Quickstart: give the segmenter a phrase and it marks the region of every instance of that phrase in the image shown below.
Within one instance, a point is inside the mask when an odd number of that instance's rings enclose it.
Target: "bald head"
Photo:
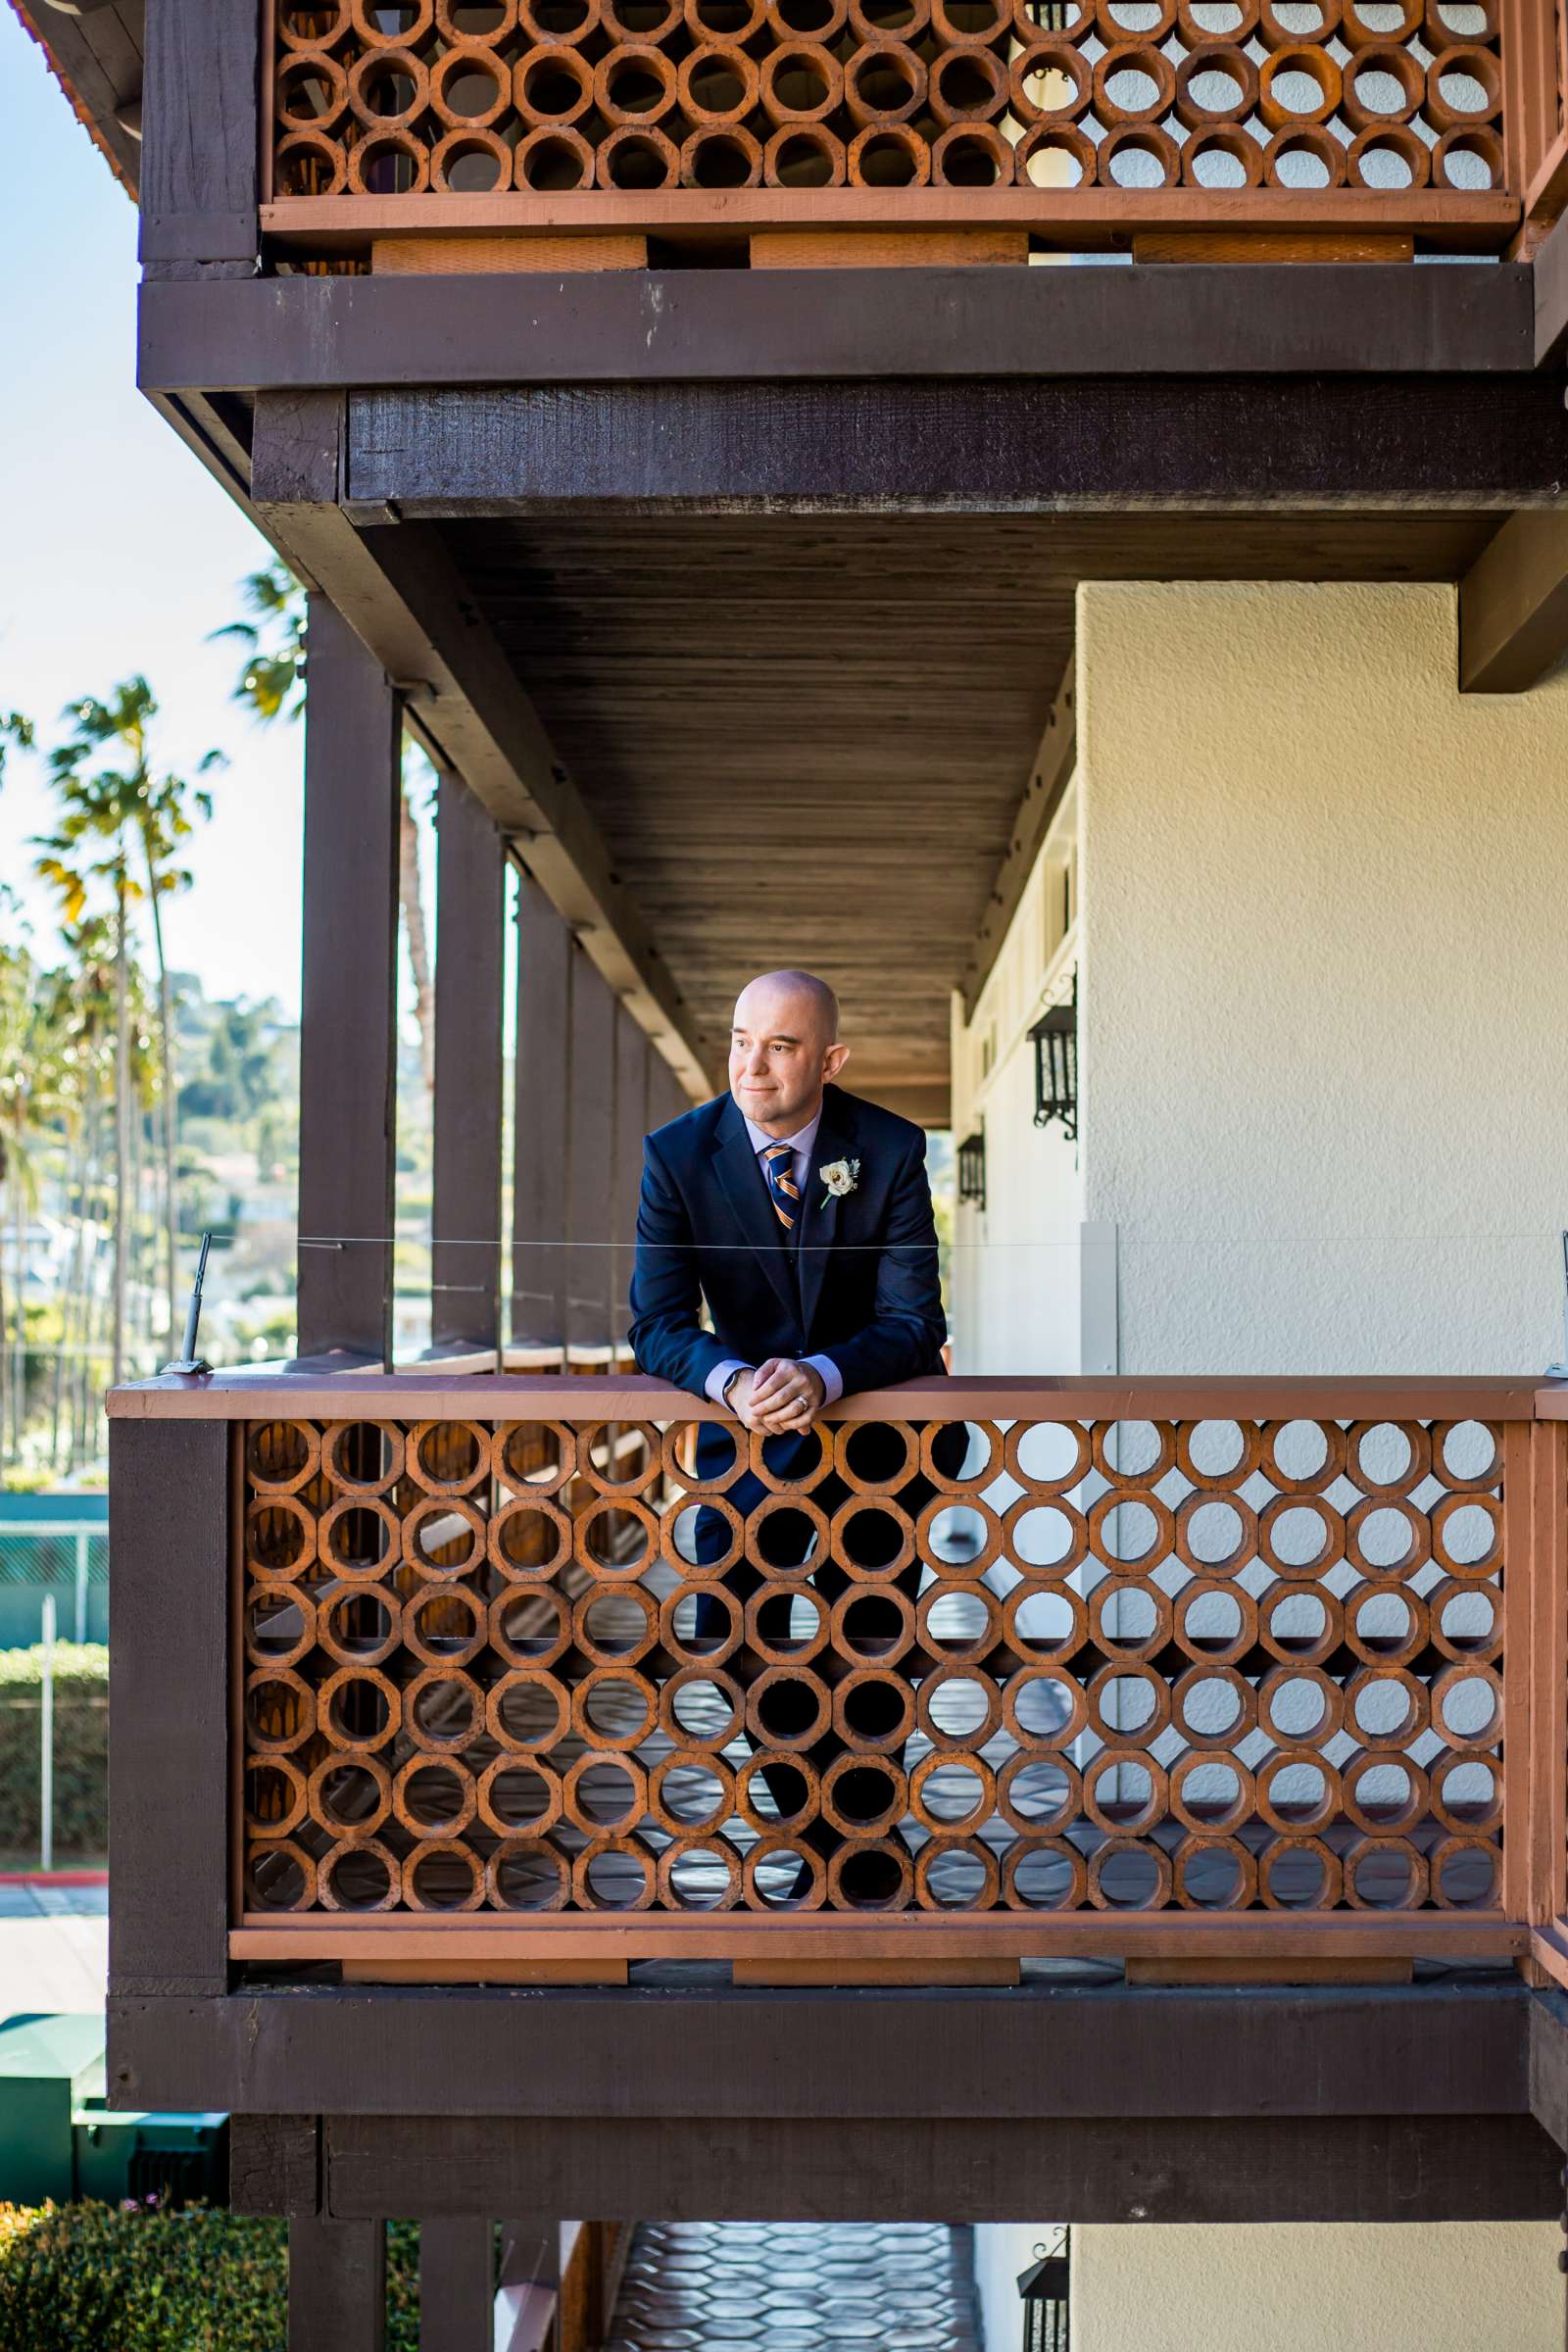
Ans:
[[[839,1042],[839,1007],[833,989],[816,976],[800,970],[780,970],[754,978],[741,993],[735,1007],[729,1061],[730,1090],[740,1108],[756,1125],[781,1137],[800,1131],[820,1109],[823,1085],[836,1077],[848,1056],[848,1048]]]

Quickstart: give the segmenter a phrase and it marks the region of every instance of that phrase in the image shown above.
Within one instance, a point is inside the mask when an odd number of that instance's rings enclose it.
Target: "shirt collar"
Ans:
[[[820,1108],[808,1124],[790,1137],[778,1138],[770,1135],[742,1113],[743,1119],[755,1153],[760,1155],[777,1143],[786,1143],[796,1154],[809,1156],[814,1145],[822,1114]]]

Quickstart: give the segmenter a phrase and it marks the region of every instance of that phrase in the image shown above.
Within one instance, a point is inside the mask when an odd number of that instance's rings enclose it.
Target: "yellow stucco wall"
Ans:
[[[1456,594],[1445,585],[1085,584],[1079,606],[1084,1213],[1119,1226],[1121,1367],[1125,1372],[1539,1372],[1562,1348],[1560,1230],[1568,1221],[1568,674],[1520,697],[1461,697],[1456,689]]]
[[[1550,2223],[1443,2226],[1092,2227],[1073,2231],[1072,2352],[1304,2352],[1315,2345],[1327,2352],[1561,2352],[1564,2293],[1555,2261],[1561,2233]]]

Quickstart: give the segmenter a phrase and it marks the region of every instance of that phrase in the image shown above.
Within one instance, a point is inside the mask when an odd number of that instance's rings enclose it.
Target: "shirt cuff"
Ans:
[[[716,1404],[722,1404],[724,1388],[736,1372],[752,1368],[742,1359],[726,1359],[719,1362],[709,1375],[705,1385],[708,1398]]]
[[[831,1357],[825,1354],[813,1354],[803,1359],[805,1363],[816,1372],[823,1383],[824,1395],[824,1404],[830,1405],[840,1399],[844,1392],[843,1377],[837,1365]]]

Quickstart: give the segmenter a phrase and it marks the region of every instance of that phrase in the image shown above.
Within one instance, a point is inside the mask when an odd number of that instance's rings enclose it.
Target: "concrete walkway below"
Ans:
[[[17,2014],[81,2013],[103,2010],[107,1971],[108,1889],[104,1883],[82,1886],[35,1879],[0,1882],[0,2021]]]
[[[934,2225],[816,2225],[675,2224],[640,2226],[633,2242],[607,2352],[980,2352],[970,2231]]]

